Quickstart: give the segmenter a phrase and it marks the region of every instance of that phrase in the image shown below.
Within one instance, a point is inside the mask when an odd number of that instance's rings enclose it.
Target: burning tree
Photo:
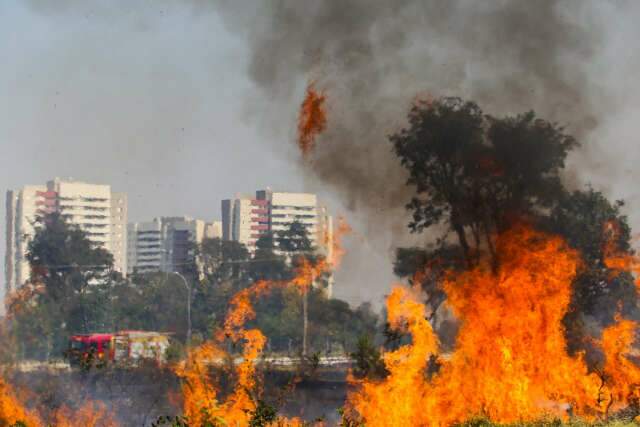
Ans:
[[[409,226],[414,233],[440,224],[454,232],[467,267],[476,264],[483,249],[488,250],[493,262],[497,262],[493,241],[497,233],[508,229],[513,222],[525,216],[534,215],[553,206],[564,191],[559,176],[568,152],[578,144],[571,136],[564,134],[561,127],[537,118],[533,112],[513,117],[499,118],[486,116],[475,103],[455,98],[443,98],[433,101],[418,101],[409,112],[409,127],[389,137],[396,154],[409,173],[407,184],[415,188],[415,195],[407,206],[414,216]]]
[[[474,268],[448,274],[442,284],[448,303],[461,323],[454,352],[442,360],[440,370],[431,377],[425,375],[431,355],[440,354],[439,342],[426,318],[427,310],[420,301],[419,288],[409,290],[400,286],[395,288],[386,301],[390,326],[410,334],[412,342],[384,355],[384,362],[389,374],[385,379],[355,381],[360,386],[349,395],[348,408],[369,426],[422,425],[444,426],[462,422],[476,416],[485,416],[495,422],[508,423],[532,421],[548,417],[567,419],[569,411],[586,419],[606,417],[611,409],[637,403],[640,369],[628,359],[636,324],[622,319],[604,331],[600,346],[605,358],[601,373],[590,371],[582,354],[572,356],[568,354],[562,321],[570,305],[573,280],[580,264],[580,253],[568,247],[562,238],[535,231],[528,225],[518,225],[498,235],[496,242],[497,270],[493,269],[490,257],[482,257]]]
[[[564,319],[572,350],[589,349],[585,322],[593,319],[603,327],[611,323],[620,303],[626,315],[636,311],[637,296],[629,275],[615,275],[605,263],[603,226],[614,221],[621,230],[615,241],[615,248],[630,255],[630,235],[626,217],[619,212],[623,202],[611,203],[601,194],[591,189],[569,192],[562,183],[561,176],[568,153],[579,145],[561,126],[539,118],[532,112],[514,116],[496,117],[485,115],[477,104],[457,98],[443,98],[429,101],[417,101],[408,114],[408,126],[389,138],[395,152],[409,174],[407,184],[416,190],[407,207],[413,218],[409,225],[412,232],[430,231],[442,235],[429,241],[426,248],[402,248],[398,250],[395,268],[397,274],[420,281],[428,295],[430,307],[435,311],[446,298],[440,285],[446,271],[473,268],[487,255],[496,273],[501,259],[495,248],[497,236],[523,220],[538,228],[565,237],[570,246],[584,255],[573,281],[572,302]]]

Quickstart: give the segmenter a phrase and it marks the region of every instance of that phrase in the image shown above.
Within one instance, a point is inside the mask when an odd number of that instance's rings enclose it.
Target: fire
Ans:
[[[618,403],[618,405],[640,404],[640,368],[627,358],[631,352],[637,328],[637,323],[630,320],[625,320],[617,316],[615,324],[607,328],[602,334],[601,345],[606,357],[604,368],[604,379],[608,386],[603,397],[611,405]]]
[[[117,427],[118,424],[109,412],[104,404],[94,402],[90,400],[86,401],[81,407],[76,410],[67,407],[63,407],[59,409],[52,414],[53,424],[43,421],[43,417],[35,411],[25,408],[10,385],[0,378],[0,426],[11,426],[23,424],[28,427],[42,427],[48,425],[52,425],[58,427]]]
[[[176,374],[188,385],[182,386],[183,402],[183,409],[184,415],[190,419],[196,425],[203,425],[206,418],[210,417],[218,411],[217,390],[209,386],[208,375],[208,368],[210,363],[218,358],[223,357],[224,353],[211,343],[206,343],[189,352],[187,362],[179,365],[175,368]]]
[[[327,121],[326,117],[325,104],[326,97],[324,93],[316,90],[312,82],[307,86],[305,98],[301,106],[298,122],[298,144],[303,156],[307,156],[313,149],[316,137],[325,130]]]
[[[65,407],[59,410],[55,415],[55,427],[74,427],[78,426],[89,427],[116,427],[118,424],[111,415],[104,404],[88,401],[75,412]]]
[[[386,380],[380,383],[365,381],[359,382],[360,389],[349,396],[350,410],[360,414],[368,426],[388,426],[425,425],[427,420],[426,415],[431,412],[425,404],[429,402],[427,384],[424,378],[424,372],[429,355],[437,353],[438,342],[425,316],[425,308],[410,290],[397,286],[393,290],[387,300],[388,319],[392,327],[399,329],[405,327],[412,336],[413,342],[385,355],[384,360],[386,367],[390,374]]]
[[[252,300],[266,294],[276,287],[293,286],[303,292],[307,290],[327,268],[327,264],[324,260],[313,264],[304,259],[296,271],[296,275],[291,282],[259,281],[234,295],[230,303],[230,308],[225,319],[224,326],[216,335],[216,342],[208,342],[190,352],[186,362],[177,367],[176,372],[184,381],[183,392],[183,411],[189,422],[195,425],[203,425],[207,422],[222,421],[227,424],[241,426],[249,424],[251,414],[256,408],[256,402],[250,393],[256,389],[256,361],[260,356],[266,342],[266,338],[259,329],[244,329],[246,322],[255,318]],[[243,344],[242,362],[235,367],[237,381],[232,393],[223,400],[218,399],[218,391],[215,381],[211,380],[208,373],[211,363],[228,356],[220,347],[227,337],[233,342]],[[296,426],[302,423],[297,419],[279,419],[280,425]]]
[[[614,221],[608,221],[605,225],[603,230],[606,240],[603,248],[605,259],[605,265],[609,268],[620,272],[623,271],[632,271],[636,276],[636,288],[640,291],[640,258],[632,254],[621,252],[616,245],[620,231],[620,225]]]
[[[328,261],[331,266],[334,269],[338,268],[345,253],[342,241],[344,236],[351,233],[352,229],[346,221],[344,217],[340,216],[337,220],[337,226],[334,232],[333,239],[333,243],[331,249],[331,255]]]
[[[36,414],[24,407],[11,388],[5,381],[0,378],[0,425],[5,426],[12,426],[19,422],[23,422],[30,427],[37,427],[45,425],[40,420]]]
[[[411,334],[412,343],[385,355],[384,361],[390,375],[382,381],[361,381],[357,390],[349,395],[348,408],[369,426],[427,425],[442,426],[464,421],[476,416],[485,416],[496,422],[509,423],[534,420],[550,416],[567,419],[570,412],[588,419],[605,415],[612,403],[629,404],[640,383],[639,370],[623,356],[632,340],[635,324],[622,320],[603,333],[602,344],[605,355],[605,383],[596,372],[589,372],[581,355],[573,357],[567,354],[562,320],[569,306],[572,280],[580,261],[578,253],[567,246],[562,239],[519,226],[497,237],[500,266],[495,275],[488,263],[459,274],[450,274],[442,285],[448,296],[448,303],[461,323],[454,352],[445,360],[441,358],[441,368],[429,379],[425,374],[430,356],[438,355],[438,345],[430,325],[425,319],[425,310],[414,294],[401,287],[396,287],[387,300],[390,324]]]

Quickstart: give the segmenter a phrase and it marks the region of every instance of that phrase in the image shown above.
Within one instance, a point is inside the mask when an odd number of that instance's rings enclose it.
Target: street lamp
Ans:
[[[190,350],[191,340],[191,287],[188,282],[186,278],[179,272],[173,271],[171,273],[176,275],[181,278],[188,292],[187,307],[187,333],[186,340],[187,350]]]

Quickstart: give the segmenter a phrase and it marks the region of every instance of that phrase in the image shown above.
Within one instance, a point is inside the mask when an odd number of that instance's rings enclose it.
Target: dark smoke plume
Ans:
[[[596,116],[586,91],[587,77],[582,65],[590,60],[599,41],[597,27],[584,25],[590,18],[581,8],[582,4],[547,0],[534,2],[510,1],[475,2],[463,1],[403,1],[363,0],[313,2],[272,0],[260,3],[260,7],[234,1],[220,1],[219,5],[229,29],[247,37],[251,49],[250,76],[260,87],[274,117],[267,122],[279,127],[295,110],[300,98],[300,80],[315,79],[320,88],[326,89],[329,107],[328,130],[319,140],[309,168],[314,178],[333,186],[351,209],[364,212],[376,229],[391,229],[395,235],[406,227],[407,217],[403,207],[409,198],[405,173],[392,153],[386,136],[404,125],[406,112],[415,96],[459,96],[477,101],[488,114],[520,113],[533,108],[541,117],[567,124],[570,131],[580,139],[597,125]]]

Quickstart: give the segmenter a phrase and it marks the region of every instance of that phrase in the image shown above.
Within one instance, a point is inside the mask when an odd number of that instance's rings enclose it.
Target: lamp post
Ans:
[[[180,273],[175,271],[171,273],[176,275],[181,278],[188,292],[187,307],[187,331],[186,342],[187,350],[190,350],[191,341],[191,287],[186,278]]]

